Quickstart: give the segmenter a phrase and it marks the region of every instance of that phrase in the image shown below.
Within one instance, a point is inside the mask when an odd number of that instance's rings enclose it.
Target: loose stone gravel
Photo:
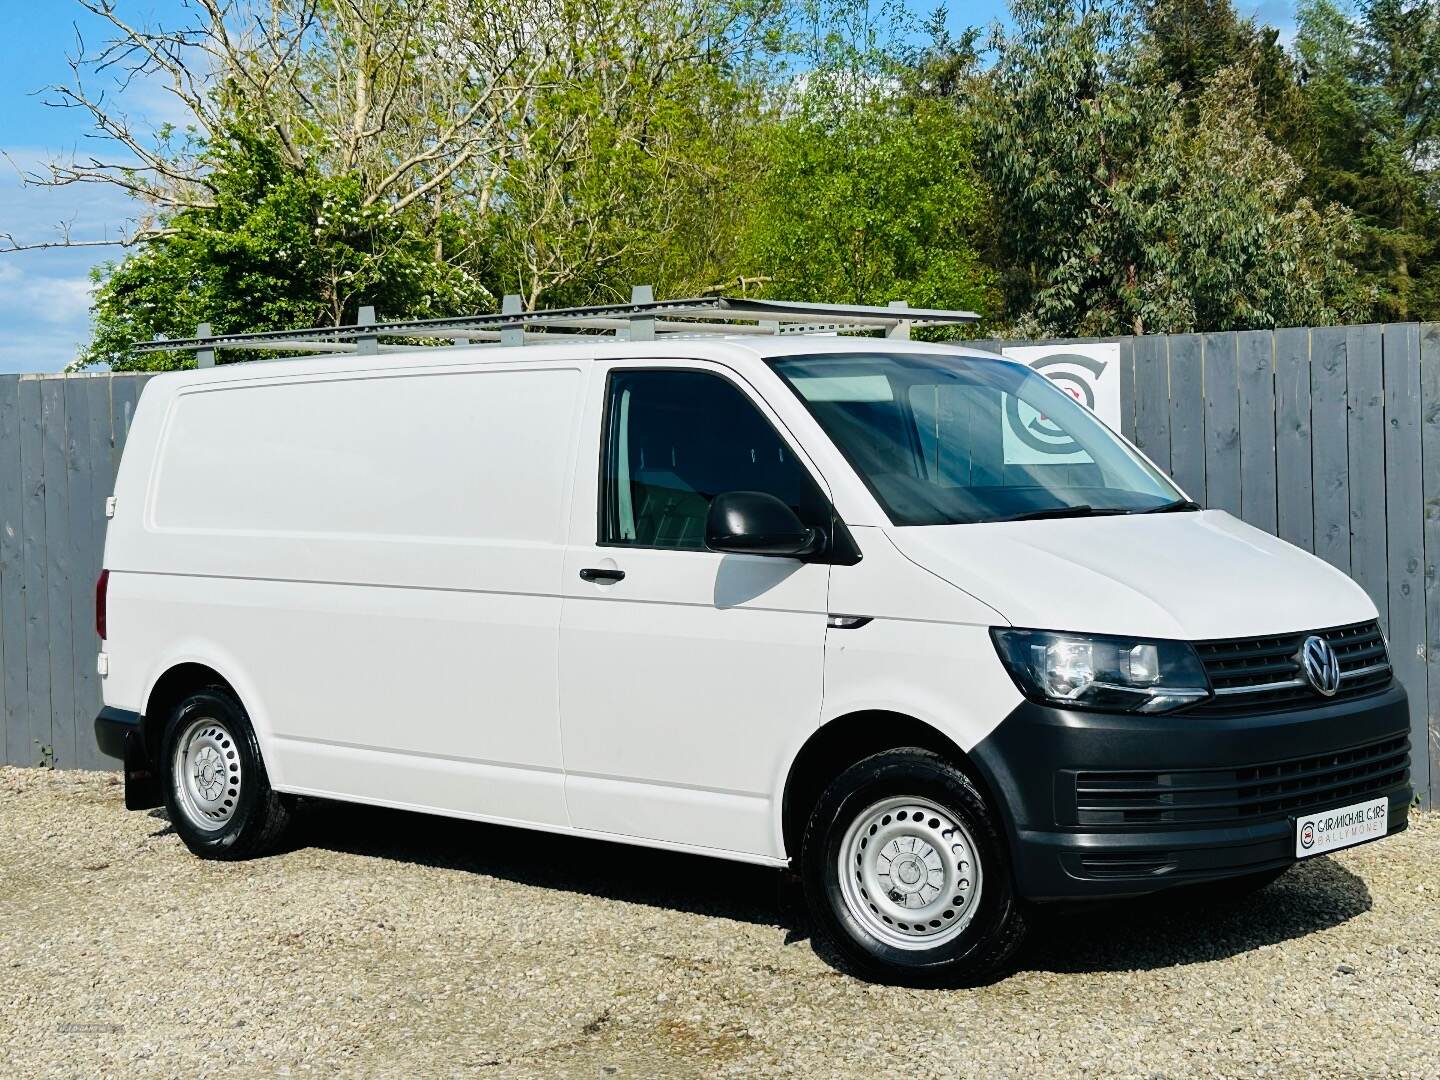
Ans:
[[[286,853],[237,865],[199,861],[186,852],[162,813],[125,813],[118,776],[0,768],[0,1076],[240,1076],[267,1075],[583,1077],[798,1076],[1440,1077],[1440,815],[1418,815],[1406,835],[1304,863],[1256,897],[1229,905],[1154,900],[1044,918],[1011,977],[972,991],[920,991],[868,985],[840,972],[810,942],[794,897],[775,873],[741,865],[406,814],[325,804],[310,809]]]

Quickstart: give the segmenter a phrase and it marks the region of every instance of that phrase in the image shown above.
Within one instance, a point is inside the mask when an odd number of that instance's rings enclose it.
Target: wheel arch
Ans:
[[[872,709],[852,712],[830,720],[813,733],[793,758],[785,781],[781,803],[781,832],[785,855],[793,859],[797,855],[806,820],[825,788],[845,769],[873,754],[901,747],[918,747],[935,753],[968,775],[1008,828],[1010,823],[1009,808],[996,795],[996,790],[985,770],[947,734],[926,721],[902,712]]]
[[[200,660],[176,660],[163,669],[151,683],[141,713],[144,717],[145,748],[150,752],[151,760],[157,760],[170,711],[188,696],[201,688],[219,685],[232,693],[244,705],[247,698],[239,686],[223,669],[212,662]]]

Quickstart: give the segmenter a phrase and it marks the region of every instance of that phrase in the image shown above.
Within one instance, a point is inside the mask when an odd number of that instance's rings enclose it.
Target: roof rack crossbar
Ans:
[[[283,331],[211,334],[206,324],[191,339],[157,339],[133,344],[137,353],[172,351],[196,353],[203,363],[220,350],[372,353],[383,339],[440,340],[486,344],[513,344],[591,339],[597,331],[635,340],[654,337],[779,334],[845,334],[878,332],[887,337],[908,337],[912,327],[970,324],[980,319],[974,312],[911,307],[899,301],[885,307],[748,299],[722,296],[655,301],[645,285],[634,289],[632,302],[523,311],[518,296],[506,296],[501,312],[484,315],[381,322],[365,307],[357,324]],[[400,351],[400,347],[388,344],[383,351]]]

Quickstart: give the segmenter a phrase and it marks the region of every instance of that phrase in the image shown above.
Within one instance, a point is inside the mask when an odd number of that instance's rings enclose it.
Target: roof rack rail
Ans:
[[[506,296],[500,313],[446,318],[377,322],[373,307],[360,307],[358,324],[287,331],[211,334],[209,324],[201,324],[194,338],[145,340],[132,346],[137,353],[172,351],[196,353],[200,367],[214,366],[217,350],[243,350],[290,353],[375,353],[425,350],[434,346],[412,344],[417,340],[432,339],[458,345],[479,344],[514,345],[563,342],[604,332],[624,340],[653,340],[657,337],[879,333],[892,338],[908,338],[911,327],[968,324],[980,319],[974,312],[911,307],[901,300],[885,306],[827,304],[726,297],[712,297],[655,301],[650,286],[637,286],[629,303],[523,311],[519,295]]]

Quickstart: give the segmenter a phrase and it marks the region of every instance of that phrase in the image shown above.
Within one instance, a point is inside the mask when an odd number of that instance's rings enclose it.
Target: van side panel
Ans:
[[[176,394],[164,420],[142,514],[129,504],[112,553],[111,672],[141,667],[152,682],[171,662],[223,657],[257,693],[247,700],[276,789],[558,826],[566,825],[555,674],[563,552],[576,424],[585,373],[573,365],[347,374],[255,383],[203,384]]]

